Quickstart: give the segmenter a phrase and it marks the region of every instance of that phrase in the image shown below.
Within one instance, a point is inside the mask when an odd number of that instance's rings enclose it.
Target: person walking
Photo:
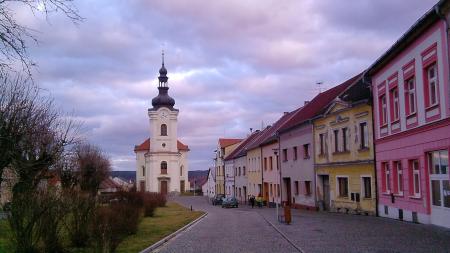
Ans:
[[[255,202],[255,198],[252,194],[250,197],[250,201],[252,208],[254,208]]]

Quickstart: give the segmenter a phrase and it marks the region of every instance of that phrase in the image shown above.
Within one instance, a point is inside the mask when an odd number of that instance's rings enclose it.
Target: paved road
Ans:
[[[194,252],[299,252],[259,215],[246,208],[228,209],[223,209],[218,206],[213,206],[207,203],[206,199],[202,197],[181,197],[176,200],[183,205],[190,207],[191,204],[194,209],[207,211],[208,215],[192,227],[178,235],[156,252],[181,252],[185,253]]]
[[[266,208],[254,209],[244,206],[237,209],[223,209],[219,207],[210,205],[203,197],[180,197],[175,200],[189,208],[191,204],[194,209],[207,211],[208,215],[198,223],[186,231],[180,234],[159,249],[158,252],[300,252],[264,220],[269,220],[291,241],[305,252],[384,252],[450,252],[450,230],[430,225],[415,224],[383,218],[320,212],[293,210],[293,221],[292,225],[277,224],[275,220],[275,209]]]

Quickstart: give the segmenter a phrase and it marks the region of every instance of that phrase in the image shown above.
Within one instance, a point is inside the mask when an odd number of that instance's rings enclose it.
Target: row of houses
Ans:
[[[261,196],[268,207],[277,203],[299,208],[376,215],[414,222],[450,227],[450,178],[448,160],[450,145],[449,28],[449,1],[442,0],[425,14],[393,45],[367,69],[335,87],[320,93],[291,112],[285,112],[273,125],[253,132],[243,139],[219,139],[215,159],[215,168],[211,169],[206,187],[209,195],[223,194],[227,196],[235,196],[241,203],[246,203],[250,195]]]

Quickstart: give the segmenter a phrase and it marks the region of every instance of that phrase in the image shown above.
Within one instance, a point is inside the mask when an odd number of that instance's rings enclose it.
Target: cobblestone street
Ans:
[[[241,206],[236,209],[223,209],[218,206],[211,206],[204,197],[180,197],[175,200],[188,207],[209,212],[205,218],[161,247],[158,252],[437,252],[450,252],[450,230],[430,225],[424,225],[398,221],[384,218],[297,210],[293,210],[293,221],[291,225],[277,224],[275,217],[275,208],[252,209],[247,206]],[[265,220],[269,220],[273,224],[291,241],[302,251],[297,249],[275,229]]]

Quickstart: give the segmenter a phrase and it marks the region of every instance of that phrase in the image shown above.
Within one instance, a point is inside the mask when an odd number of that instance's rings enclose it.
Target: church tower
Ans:
[[[175,104],[175,100],[168,94],[169,89],[167,73],[164,63],[164,51],[162,54],[162,65],[159,71],[158,84],[158,95],[152,99],[152,108],[148,108],[148,112],[150,127],[150,138],[140,145],[135,147],[136,158],[137,162],[136,175],[137,189],[143,191],[160,192],[166,194],[170,192],[184,192],[188,187],[187,173],[188,169],[187,160],[188,147],[178,140],[177,129],[177,123],[179,110],[174,108]]]

